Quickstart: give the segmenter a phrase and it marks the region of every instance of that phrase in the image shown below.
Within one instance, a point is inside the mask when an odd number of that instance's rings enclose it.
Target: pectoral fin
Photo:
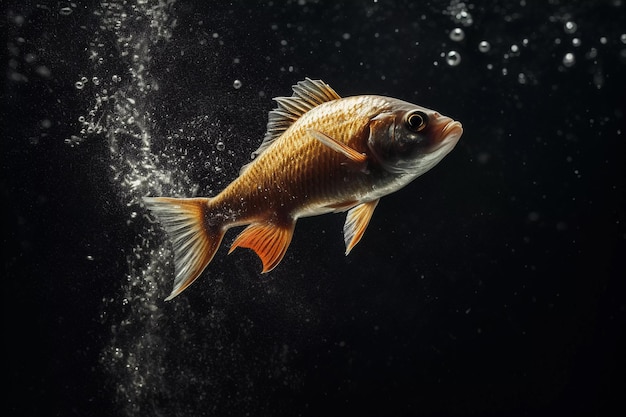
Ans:
[[[345,254],[348,255],[352,249],[361,239],[366,229],[376,207],[380,199],[376,199],[359,205],[349,210],[347,216],[344,226],[344,237],[346,248]]]
[[[239,234],[230,248],[229,253],[238,247],[250,248],[258,255],[263,264],[263,273],[269,272],[277,266],[284,256],[292,238],[295,225],[295,221],[287,221],[282,223],[268,222],[262,223],[254,223],[250,225]]]
[[[312,129],[308,129],[308,133],[313,137],[322,143],[335,151],[340,153],[344,155],[351,161],[360,165],[365,169],[367,162],[367,156],[363,154],[343,143],[319,131]]]

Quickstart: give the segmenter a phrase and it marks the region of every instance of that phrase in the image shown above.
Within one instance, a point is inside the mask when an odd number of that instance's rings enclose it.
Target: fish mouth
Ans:
[[[435,141],[436,145],[432,151],[436,151],[444,147],[449,147],[451,150],[459,140],[463,132],[463,128],[461,123],[447,117],[442,117],[441,124],[445,123],[438,136]]]

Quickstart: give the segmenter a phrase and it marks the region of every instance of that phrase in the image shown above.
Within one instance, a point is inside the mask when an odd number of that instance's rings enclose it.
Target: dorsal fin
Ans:
[[[267,130],[263,141],[259,148],[251,155],[254,158],[261,154],[297,120],[305,113],[322,103],[331,101],[342,98],[328,85],[321,80],[313,80],[308,78],[292,86],[293,92],[292,97],[278,97],[274,98],[278,105],[275,109],[269,112]],[[240,175],[243,173],[249,164],[242,166],[240,171]]]

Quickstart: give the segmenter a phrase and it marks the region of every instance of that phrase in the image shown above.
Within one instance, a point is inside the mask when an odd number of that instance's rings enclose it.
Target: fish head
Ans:
[[[368,147],[375,162],[385,170],[393,174],[410,174],[414,176],[420,175],[432,168],[452,150],[460,138],[463,131],[461,123],[432,110],[409,103],[398,100],[393,102],[390,108],[371,119],[369,129]]]

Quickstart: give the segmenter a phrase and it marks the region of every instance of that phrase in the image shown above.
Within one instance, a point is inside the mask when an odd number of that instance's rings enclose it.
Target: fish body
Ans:
[[[171,238],[175,255],[175,284],[168,300],[179,294],[199,276],[214,256],[226,231],[233,226],[248,226],[235,239],[229,253],[239,246],[253,249],[262,260],[264,273],[272,270],[282,259],[291,241],[297,219],[332,212],[348,211],[344,232],[346,256],[361,238],[380,198],[401,188],[437,164],[457,143],[462,133],[461,124],[432,110],[390,97],[365,95],[342,98],[324,82],[307,78],[293,87],[293,96],[275,98],[279,106],[270,112],[267,133],[253,160],[242,168],[239,176],[215,197],[182,199],[165,197],[145,197],[145,203],[161,222]]]

